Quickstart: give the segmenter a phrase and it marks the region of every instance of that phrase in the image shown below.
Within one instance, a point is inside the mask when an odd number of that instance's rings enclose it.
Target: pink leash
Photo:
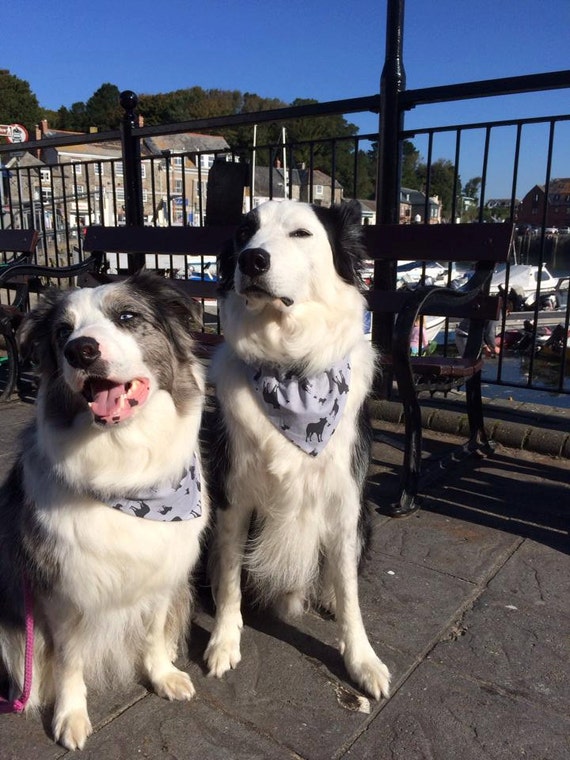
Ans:
[[[23,713],[31,693],[33,664],[34,636],[34,628],[33,605],[32,594],[27,577],[24,575],[23,579],[25,612],[25,629],[26,633],[25,652],[24,683],[22,693],[20,697],[11,701],[3,699],[0,695],[0,714],[9,713]]]

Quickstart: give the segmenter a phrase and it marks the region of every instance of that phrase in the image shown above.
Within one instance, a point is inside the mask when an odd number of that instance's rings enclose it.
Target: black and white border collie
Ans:
[[[172,664],[187,633],[191,601],[190,575],[199,556],[201,536],[207,524],[209,507],[197,446],[204,394],[203,369],[192,352],[190,303],[159,277],[142,274],[121,282],[96,288],[52,293],[23,322],[20,337],[22,348],[35,354],[41,378],[35,420],[25,433],[17,460],[0,494],[0,661],[16,695],[20,693],[24,676],[24,585],[30,588],[35,622],[33,686],[29,707],[54,704],[53,737],[69,749],[82,748],[91,731],[86,701],[86,683],[102,686],[109,676],[142,677],[165,699],[189,700],[195,692],[189,676]]]
[[[217,611],[213,630],[205,655],[211,674],[219,677],[241,661],[241,573],[244,566],[261,602],[273,604],[284,617],[299,615],[312,600],[334,612],[340,630],[340,650],[351,678],[376,699],[388,694],[390,676],[386,666],[373,651],[364,628],[358,598],[357,570],[370,536],[371,518],[362,497],[369,462],[371,438],[365,403],[373,381],[375,354],[362,329],[365,307],[359,274],[363,253],[359,206],[355,202],[327,209],[290,201],[268,201],[246,216],[231,246],[222,254],[220,264],[222,325],[226,341],[212,367],[223,420],[214,461],[217,510],[212,578]]]

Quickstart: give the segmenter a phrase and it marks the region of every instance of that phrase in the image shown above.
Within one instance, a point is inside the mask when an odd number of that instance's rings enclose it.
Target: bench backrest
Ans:
[[[368,258],[375,261],[374,287],[366,294],[372,311],[380,313],[397,313],[405,299],[405,294],[395,290],[395,267],[398,260],[462,262],[475,262],[479,270],[490,274],[496,263],[505,263],[508,259],[513,233],[513,225],[504,223],[484,224],[426,225],[371,225],[362,227]],[[131,254],[153,254],[199,256],[215,256],[235,232],[235,225],[199,227],[114,227],[92,226],[87,229],[83,247],[86,253],[98,252]],[[172,283],[193,298],[217,298],[217,284],[213,281],[173,279]],[[449,316],[468,316],[476,308],[479,317],[491,318],[497,312],[498,298],[481,296],[477,303],[466,308],[459,306]],[[79,278],[79,284],[83,286],[97,284],[96,274],[88,273]]]
[[[84,251],[91,254],[97,252],[137,255],[143,254],[183,255],[195,257],[206,256],[217,256],[222,248],[233,235],[236,226],[184,227],[111,227],[94,226],[87,229],[83,245]],[[189,296],[199,298],[217,298],[217,283],[212,281],[197,280],[171,279],[172,284],[184,290]],[[87,274],[80,277],[79,284],[83,286],[97,284],[96,275]]]
[[[364,237],[369,258],[387,261],[403,260],[461,262],[481,261],[496,262],[507,260],[513,235],[513,225],[506,223],[485,223],[481,224],[396,225],[372,225],[364,226]]]
[[[372,225],[363,227],[368,257],[375,262],[374,285],[367,295],[370,310],[379,314],[397,314],[408,299],[408,292],[395,289],[397,261],[429,261],[466,263],[473,262],[478,281],[485,284],[476,300],[466,304],[447,305],[444,316],[455,317],[476,317],[486,319],[496,319],[500,301],[498,296],[488,296],[488,288],[495,265],[508,262],[513,239],[514,225],[506,223],[479,224],[407,225]],[[436,304],[429,304],[422,313],[429,315],[441,315],[441,311]]]
[[[38,232],[33,229],[2,229],[0,232],[0,252],[9,253],[21,253],[34,254],[38,239]]]

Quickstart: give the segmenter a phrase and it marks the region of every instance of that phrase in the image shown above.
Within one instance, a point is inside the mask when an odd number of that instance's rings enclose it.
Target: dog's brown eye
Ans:
[[[306,229],[300,228],[290,233],[290,237],[297,238],[302,238],[311,237],[312,233]]]
[[[56,328],[55,335],[58,342],[62,344],[66,342],[72,333],[74,328],[68,324],[61,324]]]

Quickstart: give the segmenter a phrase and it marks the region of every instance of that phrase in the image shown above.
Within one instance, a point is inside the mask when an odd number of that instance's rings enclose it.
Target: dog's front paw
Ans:
[[[222,631],[213,631],[205,652],[204,657],[209,669],[209,676],[222,677],[225,672],[236,667],[241,660],[240,645],[240,629],[237,627],[230,629],[226,628]]]
[[[376,699],[379,700],[381,695],[388,699],[389,695],[390,672],[384,663],[381,661],[370,647],[368,651],[355,653],[349,651],[347,647],[344,652],[344,658],[347,669],[353,680],[365,691]]]
[[[160,677],[155,677],[152,682],[153,687],[157,695],[172,701],[173,700],[186,701],[192,699],[195,693],[195,689],[190,678],[186,673],[175,668],[171,669]]]
[[[55,741],[59,743],[69,750],[83,749],[86,741],[92,732],[92,726],[88,715],[86,711],[78,709],[65,713],[55,713],[53,721],[53,732]]]

